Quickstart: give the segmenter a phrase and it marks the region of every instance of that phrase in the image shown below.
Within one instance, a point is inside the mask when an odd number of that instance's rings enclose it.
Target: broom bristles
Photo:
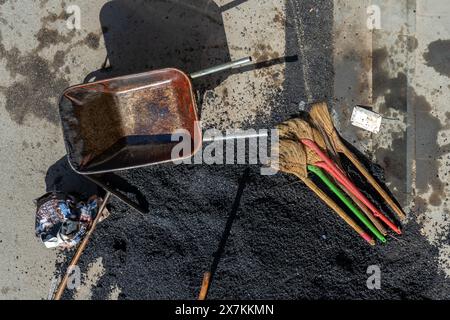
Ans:
[[[279,133],[280,138],[295,139],[299,140],[304,139],[309,139],[313,140],[314,137],[311,126],[308,122],[302,119],[296,118],[297,119],[292,119],[284,122],[277,126]]]
[[[277,151],[279,156],[278,165],[280,170],[284,172],[293,174],[304,179],[307,175],[306,160],[306,156],[304,148],[300,143],[295,142],[290,140],[283,139],[279,141],[278,149]]]
[[[317,128],[313,127],[313,134],[314,140],[319,147],[324,150],[326,150],[326,143],[324,138],[320,131]]]
[[[290,123],[289,125],[289,121],[286,121],[276,126],[276,128],[278,131],[278,133],[280,140],[283,139],[295,139],[295,134],[294,136]]]
[[[303,119],[295,118],[284,122],[277,126],[279,133],[280,139],[286,139],[293,140],[303,148],[303,146],[299,140],[308,139],[314,141],[320,147],[326,151],[326,145],[324,140],[320,132],[307,121]],[[314,151],[308,148],[304,148],[303,152],[306,158],[304,163],[314,163],[320,161],[320,159]]]
[[[323,103],[317,103],[312,106],[310,113],[311,118],[316,122],[316,124],[322,127],[329,135],[332,134],[335,129],[333,121],[330,114],[326,102],[321,102]]]

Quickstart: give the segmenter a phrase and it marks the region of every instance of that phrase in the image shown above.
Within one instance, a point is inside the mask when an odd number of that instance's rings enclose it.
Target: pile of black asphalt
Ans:
[[[294,178],[280,173],[274,176],[261,175],[259,166],[195,165],[179,165],[168,164],[123,172],[120,179],[133,182],[132,188],[122,188],[131,196],[138,194],[137,198],[151,210],[144,215],[114,199],[111,203],[111,216],[98,227],[79,264],[83,273],[100,257],[105,270],[92,288],[92,299],[108,299],[113,287],[120,290],[119,299],[195,299],[198,295],[204,272],[213,271],[214,276],[208,297],[212,299],[421,299],[442,298],[449,289],[449,282],[438,268],[438,249],[432,246],[420,233],[420,227],[413,219],[403,226],[403,236],[388,237],[388,243],[370,247],[308,189]],[[370,266],[377,266],[381,273],[380,289],[370,289]],[[73,297],[73,292],[67,290],[65,298]]]

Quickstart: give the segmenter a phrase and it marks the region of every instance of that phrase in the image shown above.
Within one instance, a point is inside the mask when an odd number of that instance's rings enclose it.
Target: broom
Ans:
[[[279,160],[278,167],[283,172],[295,175],[298,178],[305,183],[305,185],[309,188],[323,201],[333,210],[355,231],[365,240],[371,245],[375,245],[373,238],[369,235],[330,198],[311,180],[307,177],[306,158],[306,153],[304,147],[299,143],[286,139],[280,139],[278,148]]]
[[[338,181],[334,181],[340,189],[345,192],[346,195],[351,198],[351,199],[368,218],[383,236],[387,236],[387,231],[379,221],[365,205],[354,195]],[[329,151],[331,157],[335,162],[338,167],[343,170],[338,153],[331,142],[329,137],[322,127],[318,126],[312,126],[319,131],[326,147],[322,148]],[[315,142],[320,146],[323,144],[315,138]],[[312,123],[311,117],[309,117],[309,122]]]
[[[336,166],[322,150],[326,146],[319,140],[318,142],[323,146],[318,146],[315,142],[316,136],[313,132],[318,131],[311,126],[306,120],[297,118],[285,122],[279,126],[280,133],[280,137],[285,136],[293,136],[297,140],[306,145],[307,164],[316,165],[323,168],[348,189],[365,205],[370,209],[374,216],[381,220],[394,231],[398,234],[401,234],[401,230],[395,225],[374,206],[358,189],[346,176],[343,171]]]
[[[344,194],[341,190],[334,185],[327,176],[320,168],[313,165],[308,165],[308,170],[312,172],[318,176],[337,197],[349,208],[368,229],[382,242],[385,243],[386,241],[385,237],[375,227],[353,204]]]
[[[387,203],[402,221],[407,217],[402,210],[386,192],[358,159],[346,146],[341,139],[334,125],[328,110],[326,103],[317,103],[312,106],[310,113],[312,119],[316,125],[322,128],[330,139],[336,151],[343,153],[355,166],[368,181],[372,186]]]

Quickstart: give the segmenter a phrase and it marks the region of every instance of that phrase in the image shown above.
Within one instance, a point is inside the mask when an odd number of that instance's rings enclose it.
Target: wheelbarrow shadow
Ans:
[[[148,202],[140,191],[134,186],[116,174],[111,173],[92,176],[91,179],[95,178],[96,183],[84,176],[77,173],[71,168],[66,155],[64,156],[52,165],[51,165],[47,171],[45,179],[46,185],[46,192],[57,191],[75,195],[82,199],[86,199],[94,194],[104,196],[105,192],[99,185],[97,182],[106,183],[117,192],[120,192],[133,199],[129,201],[135,202],[137,206],[146,210],[148,209]]]
[[[228,10],[229,6],[221,9],[213,0],[139,0],[135,1],[121,0],[115,0],[107,3],[102,7],[100,14],[100,20],[107,52],[105,62],[101,69],[91,73],[85,78],[85,82],[143,72],[156,69],[169,68],[176,68],[188,73],[197,71],[226,62],[231,61],[222,16],[223,10]],[[205,91],[213,88],[225,80],[229,73],[224,72],[196,80],[195,87],[200,98]],[[236,5],[242,2],[237,0]]]
[[[82,198],[87,198],[91,195],[99,193],[99,188],[95,184],[84,177],[85,176],[80,175],[73,171],[69,164],[66,156],[64,156],[48,168],[45,179],[46,187],[46,192],[51,192],[55,191],[78,195]]]

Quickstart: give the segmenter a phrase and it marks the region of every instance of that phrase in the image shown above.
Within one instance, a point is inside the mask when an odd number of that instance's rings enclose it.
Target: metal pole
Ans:
[[[268,133],[256,133],[252,134],[244,133],[235,133],[237,134],[224,135],[208,137],[203,137],[202,141],[205,142],[223,141],[226,140],[244,139],[259,138],[264,138],[268,137]]]
[[[194,79],[222,71],[235,68],[241,67],[251,62],[253,58],[249,57],[247,57],[238,60],[226,63],[216,66],[195,72],[190,75],[191,78]]]

